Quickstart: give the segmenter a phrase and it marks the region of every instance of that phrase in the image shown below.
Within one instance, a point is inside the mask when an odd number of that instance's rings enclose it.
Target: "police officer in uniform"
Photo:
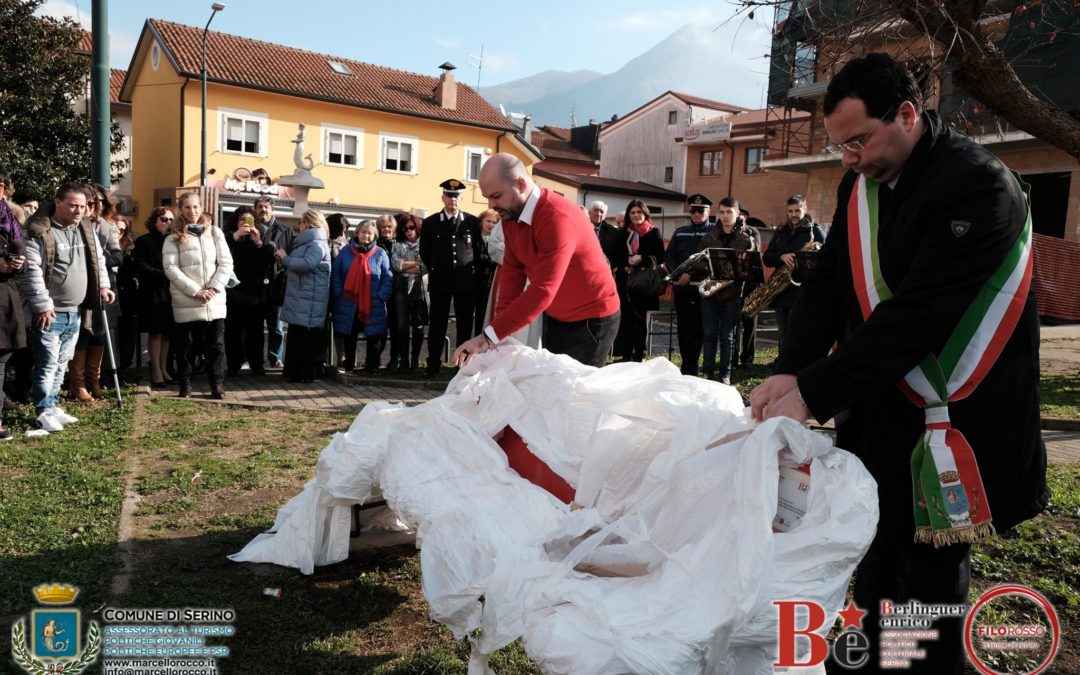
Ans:
[[[424,219],[420,241],[420,257],[429,270],[428,287],[430,301],[429,354],[427,372],[429,377],[437,375],[443,359],[443,346],[446,336],[450,305],[452,300],[459,327],[457,331],[457,346],[470,338],[474,311],[477,273],[476,266],[482,255],[483,242],[478,218],[460,210],[460,197],[466,186],[463,182],[456,179],[449,179],[439,184],[442,189],[443,210]]]
[[[682,362],[681,373],[697,376],[699,359],[703,342],[703,328],[700,304],[701,300],[697,286],[691,284],[691,274],[682,274],[679,279],[673,279],[674,301],[677,319],[677,335]],[[687,199],[691,223],[675,230],[665,253],[665,263],[668,270],[673,270],[691,255],[699,250],[702,239],[713,227],[709,224],[709,214],[712,203],[704,194],[693,194]]]

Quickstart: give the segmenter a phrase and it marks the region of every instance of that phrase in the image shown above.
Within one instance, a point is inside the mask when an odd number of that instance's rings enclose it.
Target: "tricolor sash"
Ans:
[[[994,534],[991,512],[973,451],[961,432],[950,425],[949,403],[969,396],[992,367],[1017,324],[1029,290],[1032,271],[1031,239],[1032,225],[1029,207],[1025,225],[1012,248],[969,306],[939,354],[930,353],[897,385],[915,403],[924,409],[926,429],[912,453],[911,465],[917,542],[932,543],[937,547],[954,543],[971,543]],[[859,176],[848,203],[849,249],[855,290],[864,320],[868,319],[878,303],[893,297],[881,273],[878,245],[878,183]],[[1029,187],[1021,181],[1025,194]]]

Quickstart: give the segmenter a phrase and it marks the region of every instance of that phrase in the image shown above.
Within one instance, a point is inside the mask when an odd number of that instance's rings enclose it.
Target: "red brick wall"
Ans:
[[[803,193],[807,188],[807,174],[770,170],[763,173],[745,174],[746,148],[764,145],[765,141],[733,144],[734,148],[723,145],[689,145],[687,153],[686,194],[703,193],[715,203],[729,195],[734,197],[755,216],[771,226],[783,221],[786,211],[786,199],[793,194]],[[700,176],[701,152],[723,150],[723,170],[719,176]]]

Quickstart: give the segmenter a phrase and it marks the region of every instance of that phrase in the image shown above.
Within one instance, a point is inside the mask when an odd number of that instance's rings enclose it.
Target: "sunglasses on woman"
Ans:
[[[158,220],[165,223],[170,223],[174,222],[175,218],[171,217],[159,216]]]
[[[406,231],[416,231],[418,228],[415,226],[408,226],[403,229]]]

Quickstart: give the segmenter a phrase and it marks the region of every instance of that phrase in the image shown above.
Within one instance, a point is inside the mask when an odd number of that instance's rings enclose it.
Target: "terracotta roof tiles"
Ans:
[[[573,146],[569,141],[570,133],[569,129],[548,126],[544,126],[533,130],[531,137],[531,144],[541,151],[545,158],[575,161],[594,164],[594,158],[589,154]],[[564,136],[558,132],[564,132]]]
[[[130,105],[119,100],[120,92],[126,76],[127,70],[113,68],[110,72],[110,100],[112,104]]]
[[[457,110],[445,110],[433,101],[433,93],[439,78],[379,66],[344,58],[317,53],[218,32],[209,32],[207,39],[208,80],[242,87],[340,103],[363,108],[512,131],[516,128],[473,90],[461,82],[457,82]],[[201,69],[202,29],[157,19],[148,19],[148,27],[159,39],[180,74],[199,78]],[[348,67],[353,76],[335,74],[327,61],[336,61]]]

